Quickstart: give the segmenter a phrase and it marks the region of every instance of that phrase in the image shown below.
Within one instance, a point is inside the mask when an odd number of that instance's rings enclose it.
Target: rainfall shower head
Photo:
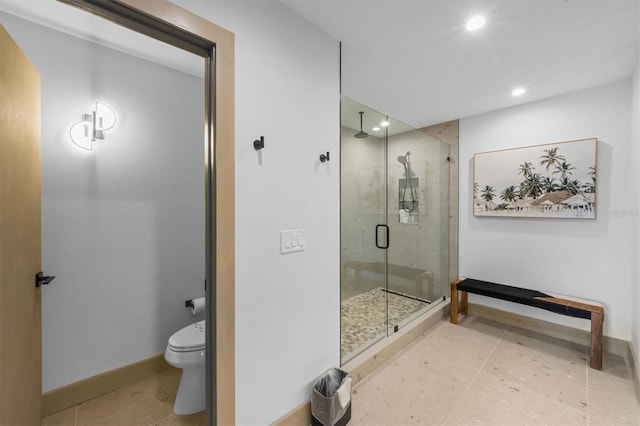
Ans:
[[[360,116],[360,131],[354,135],[354,137],[359,139],[366,138],[370,135],[362,130],[363,124],[363,116],[364,112],[360,111],[362,112],[359,112]]]

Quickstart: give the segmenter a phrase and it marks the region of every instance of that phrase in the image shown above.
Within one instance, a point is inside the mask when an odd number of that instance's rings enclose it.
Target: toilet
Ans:
[[[176,414],[183,415],[191,414],[205,410],[205,321],[203,320],[187,326],[173,334],[169,339],[165,354],[165,360],[172,366],[183,370],[173,409]]]

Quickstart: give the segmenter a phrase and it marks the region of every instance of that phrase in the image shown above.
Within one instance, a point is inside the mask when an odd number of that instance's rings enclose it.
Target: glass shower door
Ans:
[[[447,294],[449,276],[449,225],[449,144],[391,118],[389,127],[387,144],[388,158],[387,178],[389,187],[388,196],[388,224],[391,236],[388,251],[387,273],[388,309],[388,333],[392,334],[426,311],[444,300]]]
[[[341,358],[344,363],[387,335],[386,250],[382,248],[388,244],[386,222],[387,207],[386,166],[386,129],[380,124],[386,122],[388,117],[343,97],[341,119]]]
[[[449,146],[447,142],[368,108],[343,96],[341,104],[341,363],[345,363],[378,341],[398,331],[414,319],[446,299],[449,282]]]

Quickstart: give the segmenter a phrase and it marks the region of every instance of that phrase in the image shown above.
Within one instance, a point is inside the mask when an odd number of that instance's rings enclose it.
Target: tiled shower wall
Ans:
[[[448,282],[449,218],[449,144],[421,131],[411,131],[388,137],[388,176],[385,177],[383,139],[371,136],[365,139],[355,139],[351,129],[343,128],[341,133],[342,153],[342,251],[343,261],[353,259],[370,262],[381,261],[381,251],[374,246],[375,225],[384,223],[385,179],[388,183],[388,222],[390,237],[389,263],[432,271],[436,289],[429,295],[437,297],[443,296]],[[398,212],[399,194],[399,179],[404,178],[404,168],[397,160],[398,155],[403,155],[411,151],[410,159],[413,176],[419,179],[418,197],[419,203],[418,224],[400,224]]]

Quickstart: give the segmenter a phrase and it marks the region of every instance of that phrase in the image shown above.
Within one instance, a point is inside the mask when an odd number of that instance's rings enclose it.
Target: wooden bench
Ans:
[[[538,291],[499,284],[467,278],[468,279],[459,279],[451,283],[451,323],[457,324],[458,314],[468,315],[468,293],[472,293],[540,308],[560,314],[579,318],[590,319],[591,323],[590,350],[590,367],[598,370],[602,369],[603,346],[602,341],[604,310],[603,306],[596,302],[571,297],[546,294]],[[458,291],[462,292],[460,307],[458,303]]]

